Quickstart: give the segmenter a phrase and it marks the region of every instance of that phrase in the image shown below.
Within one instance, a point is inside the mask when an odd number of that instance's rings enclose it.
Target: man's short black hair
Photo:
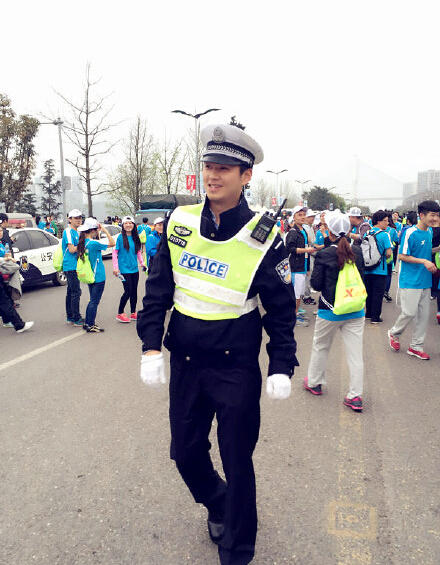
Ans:
[[[388,212],[387,212],[383,210],[379,210],[375,212],[372,217],[372,222],[373,226],[374,226],[379,222],[383,220],[387,217],[388,217]]]
[[[407,214],[407,221],[408,221],[413,225],[417,224],[417,212],[415,211],[409,211]]]
[[[143,220],[142,218],[143,223],[146,223],[144,224],[148,223],[148,217],[143,217]]]
[[[241,175],[246,171],[249,169],[251,169],[253,168],[248,166],[250,165],[245,164],[241,164],[240,166],[239,164],[240,170],[240,175]]]
[[[427,200],[418,204],[418,213],[421,214],[425,214],[429,212],[434,212],[438,213],[440,212],[440,208],[439,204],[435,201],[431,200]]]
[[[5,221],[8,222],[8,215],[4,213],[0,213],[0,221],[3,222]]]

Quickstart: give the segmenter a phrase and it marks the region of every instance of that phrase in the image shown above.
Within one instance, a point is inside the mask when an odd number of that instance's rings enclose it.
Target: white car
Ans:
[[[58,238],[51,234],[40,229],[26,227],[19,229],[9,229],[9,234],[13,242],[13,246],[14,258],[20,260],[20,273],[24,279],[23,283],[23,287],[36,285],[50,280],[55,286],[64,285],[68,282],[63,272],[56,272],[53,266],[53,255],[60,242]]]
[[[116,241],[116,237],[122,232],[121,227],[114,225],[102,224],[107,230]],[[112,253],[113,247],[108,248],[104,251],[102,251],[102,257],[104,258],[111,257]],[[102,232],[101,231],[100,242],[108,244],[108,239],[106,235]]]

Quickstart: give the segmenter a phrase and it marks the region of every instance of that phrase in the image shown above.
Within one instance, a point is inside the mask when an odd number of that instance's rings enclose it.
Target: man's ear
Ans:
[[[242,186],[243,186],[249,183],[252,177],[252,175],[253,169],[249,168],[242,173],[241,178],[241,182]]]

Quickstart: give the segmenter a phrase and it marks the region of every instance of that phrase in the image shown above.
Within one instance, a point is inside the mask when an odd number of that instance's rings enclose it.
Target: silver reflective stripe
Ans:
[[[201,280],[193,276],[183,274],[173,271],[173,275],[176,285],[181,287],[214,299],[229,303],[236,306],[243,306],[245,303],[248,290],[244,293],[231,289],[222,287],[208,281]]]
[[[190,296],[183,291],[176,288],[174,294],[174,303],[192,312],[207,315],[230,313],[241,316],[254,310],[258,305],[258,301],[257,297],[247,300],[243,307],[223,305],[203,301]]]
[[[200,225],[200,215],[196,216],[183,210],[176,208],[170,217],[170,221],[173,221],[177,223],[181,223],[187,226],[194,227],[192,228],[198,229]]]

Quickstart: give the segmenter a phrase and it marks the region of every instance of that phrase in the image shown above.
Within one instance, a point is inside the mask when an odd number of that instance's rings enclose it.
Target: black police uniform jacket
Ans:
[[[289,279],[287,252],[278,234],[257,270],[247,297],[259,296],[265,312],[262,317],[258,308],[236,319],[209,321],[194,318],[173,310],[164,341],[164,346],[172,352],[199,357],[209,358],[227,351],[241,362],[257,358],[260,350],[263,326],[270,337],[267,347],[269,358],[269,374],[282,373],[291,376],[296,365],[296,344],[293,333],[295,322],[295,300],[293,287]],[[151,271],[146,282],[146,291],[142,310],[138,312],[137,328],[138,334],[143,343],[142,351],[161,349],[166,311],[172,308],[175,287],[169,248],[174,243],[167,241],[166,226]],[[201,216],[200,232],[203,237],[217,241],[224,241],[233,237],[253,216],[246,200],[242,195],[238,206],[220,214],[220,224],[217,229],[207,198]]]
[[[329,247],[319,250],[315,256],[314,268],[311,275],[310,282],[311,286],[317,291],[321,292],[318,309],[330,310],[326,303],[333,305],[335,300],[336,286],[339,274],[339,269],[337,255],[337,249],[336,245],[330,245]],[[359,246],[351,246],[355,257],[355,263],[362,278],[364,275],[364,262],[362,252]],[[323,297],[326,302],[322,300]]]

